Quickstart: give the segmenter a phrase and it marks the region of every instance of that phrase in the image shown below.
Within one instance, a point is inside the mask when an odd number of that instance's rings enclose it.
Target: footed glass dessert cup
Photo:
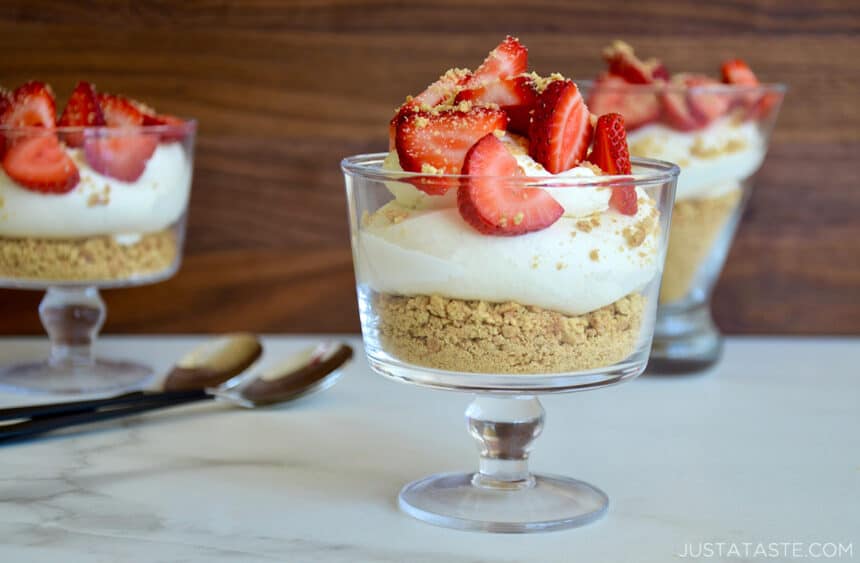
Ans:
[[[688,373],[701,371],[713,365],[722,355],[723,339],[712,318],[710,303],[712,292],[722,270],[743,211],[768,148],[769,141],[785,92],[785,85],[767,84],[753,86],[713,83],[685,86],[682,81],[658,84],[630,84],[615,79],[579,84],[589,104],[603,111],[617,111],[627,118],[630,156],[659,159],[677,163],[681,170],[678,182],[649,370],[658,373]]]
[[[343,161],[361,322],[367,358],[373,370],[394,380],[434,388],[472,393],[474,399],[466,411],[467,429],[479,444],[478,470],[434,475],[406,485],[399,494],[399,508],[413,517],[439,526],[491,532],[531,532],[581,526],[602,516],[609,500],[601,489],[569,477],[532,474],[527,459],[545,419],[538,395],[596,389],[634,378],[644,370],[649,353],[678,167],[670,163],[634,158],[632,176],[506,177],[453,175],[425,176],[383,168],[385,153],[350,157]],[[462,219],[457,196],[470,182],[488,182],[517,196],[534,187],[565,201],[565,215],[545,229],[518,236],[495,236],[481,233]],[[631,190],[638,196],[638,210],[627,215],[592,203],[606,200],[616,189]]]
[[[127,361],[96,358],[92,349],[107,312],[98,290],[153,284],[171,277],[180,265],[192,176],[196,121],[175,119],[169,124],[119,127],[0,127],[0,140],[6,151],[0,171],[0,287],[46,291],[38,312],[51,342],[48,360],[0,367],[0,390],[36,394],[86,394],[130,390],[145,386],[154,374],[149,366]],[[39,184],[34,178],[65,178],[64,183]]]

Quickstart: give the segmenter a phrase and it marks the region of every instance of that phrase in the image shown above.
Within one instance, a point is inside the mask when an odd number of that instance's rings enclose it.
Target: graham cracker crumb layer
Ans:
[[[141,236],[139,241],[132,244],[120,244],[111,236],[100,236],[81,239],[60,240],[31,238],[0,238],[0,277],[27,280],[68,281],[83,281],[116,280],[157,274],[170,268],[179,253],[177,236],[173,230],[169,229]]]
[[[735,189],[717,198],[705,199],[682,200],[675,203],[671,222],[667,254],[660,294],[660,303],[670,303],[684,298],[690,290],[697,273],[710,254],[713,244],[740,202],[742,193],[740,189]]]
[[[538,374],[586,370],[611,365],[629,356],[637,348],[645,300],[640,294],[634,293],[598,310],[583,315],[573,316],[513,302],[495,303],[423,295],[410,297],[381,294],[374,294],[375,311],[379,319],[380,338],[387,353],[405,362],[443,370],[482,373]]]

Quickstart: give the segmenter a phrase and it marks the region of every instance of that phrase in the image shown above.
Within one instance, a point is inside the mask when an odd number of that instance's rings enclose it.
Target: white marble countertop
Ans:
[[[36,441],[0,446],[0,562],[37,562],[198,561],[445,562],[668,562],[711,541],[712,561],[759,560],[763,557],[736,557],[730,545],[798,542],[770,560],[790,560],[794,549],[809,559],[814,541],[853,545],[839,560],[860,559],[860,339],[772,339],[729,339],[724,361],[708,375],[670,378],[646,377],[606,390],[542,398],[548,421],[531,460],[534,469],[581,478],[603,488],[612,500],[606,518],[574,530],[528,535],[493,535],[436,528],[398,513],[395,496],[402,484],[434,472],[469,469],[477,464],[476,448],[464,429],[463,412],[469,396],[400,384],[372,374],[361,356],[338,384],[324,393],[275,410],[246,411],[210,404],[177,408]],[[106,355],[147,359],[163,369],[200,339],[189,337],[104,338],[99,349]],[[36,339],[0,339],[0,364],[44,353],[44,342]],[[265,358],[276,359],[307,341],[296,337],[268,337]],[[0,394],[0,405],[19,403],[23,398]]]

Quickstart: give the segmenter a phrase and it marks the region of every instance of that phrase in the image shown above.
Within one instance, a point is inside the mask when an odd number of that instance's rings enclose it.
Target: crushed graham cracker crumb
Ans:
[[[592,249],[589,253],[589,258],[593,261],[599,261],[599,249]]]

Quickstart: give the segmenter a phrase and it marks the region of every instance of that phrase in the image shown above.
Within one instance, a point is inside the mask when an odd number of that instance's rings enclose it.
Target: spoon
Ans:
[[[340,369],[352,356],[352,350],[348,345],[338,342],[324,342],[304,349],[259,374],[238,374],[214,387],[150,393],[139,392],[111,398],[80,402],[71,411],[68,403],[0,410],[0,420],[30,416],[29,420],[0,426],[0,442],[22,438],[62,428],[127,416],[133,414],[204,400],[214,399],[247,408],[256,408],[290,401],[331,387],[343,373]],[[211,343],[206,343],[184,357],[185,360]],[[204,361],[194,365],[209,365]]]

